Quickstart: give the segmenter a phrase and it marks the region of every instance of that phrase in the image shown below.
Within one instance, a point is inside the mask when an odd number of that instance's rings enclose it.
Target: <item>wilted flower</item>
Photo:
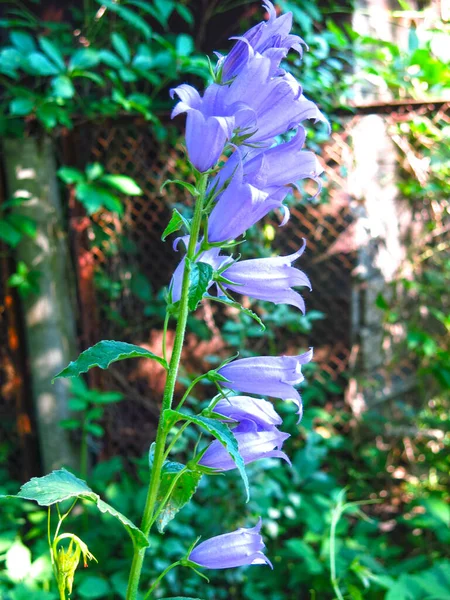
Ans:
[[[230,362],[219,369],[218,373],[228,380],[220,383],[225,387],[243,392],[259,394],[293,401],[298,407],[299,419],[302,414],[301,396],[293,386],[302,382],[304,378],[301,372],[301,366],[309,362],[312,358],[312,348],[308,351],[298,356],[288,356],[274,357],[268,356],[244,358]]]
[[[294,261],[302,255],[306,244],[305,239],[303,245],[294,255],[240,261],[235,263],[221,273],[224,277],[234,283],[221,283],[224,287],[244,295],[278,304],[284,303],[295,306],[305,313],[305,303],[300,294],[291,288],[301,286],[311,287],[308,277],[301,271],[291,266]]]
[[[260,534],[261,524],[261,519],[255,527],[249,529],[241,528],[233,532],[217,536],[203,542],[193,549],[188,558],[189,560],[198,565],[210,569],[218,569],[238,567],[246,565],[267,564],[272,568],[272,566],[268,558],[263,554],[262,550],[265,546]]]
[[[248,464],[257,460],[265,458],[282,458],[288,462],[290,462],[286,454],[280,450],[283,443],[290,436],[287,433],[281,432],[274,426],[260,430],[254,421],[246,420],[242,420],[239,425],[232,430],[233,434],[238,442],[239,453],[244,460],[244,464]],[[217,440],[212,442],[203,455],[198,464],[207,467],[220,471],[228,471],[236,468],[236,465],[228,452],[221,442]]]
[[[242,150],[237,152],[229,159],[216,178],[214,184],[218,190],[226,186],[209,217],[208,236],[210,242],[218,242],[236,238],[275,208],[284,208],[286,215],[283,224],[288,220],[289,213],[282,203],[289,191],[288,185],[306,178],[317,179],[323,170],[315,155],[311,152],[302,150],[306,135],[303,127],[289,142],[265,150]]]
[[[214,406],[214,412],[233,420],[239,422],[245,419],[253,421],[260,430],[269,429],[282,423],[282,419],[275,410],[271,403],[263,399],[246,396],[228,396],[227,399],[222,399]]]
[[[271,1],[265,0],[263,5],[269,13],[269,20],[261,22],[239,37],[233,38],[238,40],[228,55],[220,59],[216,70],[220,72],[222,81],[227,81],[237,74],[255,53],[259,53],[272,60],[274,72],[291,47],[301,54],[303,41],[299,36],[289,34],[292,27],[292,13],[288,12],[277,18],[275,9]]]

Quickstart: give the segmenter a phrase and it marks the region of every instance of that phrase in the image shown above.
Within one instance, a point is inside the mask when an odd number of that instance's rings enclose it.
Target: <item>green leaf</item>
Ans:
[[[135,524],[109,504],[98,498],[97,505],[98,509],[103,513],[107,513],[118,519],[125,527],[136,544],[139,549],[143,548],[148,547],[149,543],[145,535]]]
[[[174,489],[171,494],[169,499],[159,515],[156,521],[158,531],[162,533],[167,525],[176,515],[189,501],[195,492],[202,475],[199,471],[186,470],[178,479]],[[168,462],[164,464],[161,475],[161,479],[157,500],[160,504],[168,492],[175,478],[185,467],[184,465],[176,462]]]
[[[196,598],[187,597],[183,597],[178,596],[178,597],[163,598],[160,600],[200,600],[202,599]]]
[[[117,14],[125,21],[130,25],[143,33],[144,37],[149,38],[151,37],[152,31],[151,29],[144,19],[130,9],[123,6],[115,3],[111,0],[96,0],[99,4],[107,7],[108,9]]]
[[[125,194],[132,195],[142,195],[143,191],[136,183],[133,179],[127,176],[123,175],[105,175],[99,178],[99,182],[106,184],[116,189]]]
[[[45,55],[39,52],[32,52],[28,57],[28,64],[37,75],[45,76],[58,75],[60,70],[52,63],[48,59]]]
[[[75,93],[75,89],[73,84],[69,77],[64,75],[60,75],[51,80],[51,86],[54,96],[59,98],[68,99],[72,98]]]
[[[64,166],[59,169],[57,173],[58,176],[64,183],[69,184],[81,183],[85,181],[85,177],[83,173],[77,169],[72,167],[68,167]]]
[[[97,496],[86,483],[65,469],[60,469],[42,477],[35,477],[23,485],[16,497],[37,502],[41,506],[49,506],[62,501],[77,497],[89,498],[95,501]]]
[[[10,111],[12,115],[25,116],[29,114],[33,111],[35,104],[34,100],[30,98],[19,97],[13,99],[10,103]]]
[[[17,495],[0,496],[0,498],[19,498],[36,502],[41,506],[50,506],[58,502],[62,502],[69,499],[77,497],[91,500],[96,504],[101,513],[107,513],[118,519],[125,527],[138,548],[144,548],[148,546],[148,542],[146,537],[143,532],[126,517],[104,501],[83,481],[65,469],[60,469],[42,477],[35,477],[23,485]]]
[[[96,50],[89,48],[84,48],[76,51],[72,56],[69,65],[69,70],[82,69],[88,69],[95,66],[99,63],[101,53]]]
[[[181,4],[177,4],[175,8],[175,9],[183,20],[187,23],[187,24],[192,26],[194,23],[194,18],[190,9],[185,6]]]
[[[93,183],[81,183],[76,186],[75,194],[77,198],[85,207],[88,213],[92,214],[103,208],[119,214],[123,214],[123,207],[119,198],[109,191]]]
[[[207,294],[203,297],[209,300],[219,302],[231,307],[238,309],[239,311],[255,320],[260,326],[263,332],[266,328],[264,324],[258,315],[249,309],[246,308],[236,301],[234,301],[226,296],[214,296]]]
[[[13,213],[8,215],[7,220],[12,225],[23,235],[33,238],[36,236],[37,229],[37,225],[35,221],[29,217],[19,214]]]
[[[0,72],[5,74],[13,78],[17,78],[17,71],[23,64],[25,59],[24,58],[19,51],[14,48],[7,47],[0,51]]]
[[[115,50],[126,64],[130,63],[131,59],[130,49],[126,40],[121,34],[114,32],[111,36],[111,41],[113,46]]]
[[[96,162],[95,163],[91,163],[87,165],[85,170],[87,179],[89,181],[93,181],[97,179],[102,176],[104,172],[104,168],[100,163]]]
[[[150,358],[157,361],[167,369],[167,364],[164,359],[143,348],[124,342],[108,340],[103,340],[81,353],[79,357],[54,377],[53,381],[58,378],[65,377],[76,377],[94,367],[98,367],[102,369],[107,369],[113,362],[131,358]]]
[[[181,215],[177,209],[173,209],[172,215],[170,220],[161,237],[162,241],[163,241],[171,234],[177,231],[184,225],[189,233],[190,229],[190,225],[188,221]]]
[[[213,272],[212,266],[206,263],[198,262],[192,263],[190,278],[190,283],[188,301],[189,310],[194,311],[203,297],[207,290],[212,278]]]
[[[232,432],[227,425],[219,421],[205,417],[188,415],[171,409],[168,409],[163,412],[165,427],[169,429],[180,420],[190,421],[209,432],[212,435],[226,448],[236,465],[244,483],[248,502],[249,499],[249,486],[244,461],[238,450],[238,443]]]
[[[79,595],[83,598],[87,598],[91,599],[102,598],[107,597],[111,592],[111,588],[109,584],[106,580],[96,576],[89,576],[84,578],[81,582],[77,587],[77,591]]]
[[[27,55],[36,50],[36,46],[35,42],[33,38],[30,34],[20,31],[12,31],[10,34],[10,39],[12,43],[17,49],[21,54]]]
[[[123,68],[124,64],[116,54],[111,51],[107,50],[101,50],[99,53],[99,57],[102,62],[111,67],[115,69],[119,69]]]
[[[22,238],[22,234],[12,225],[5,219],[0,219],[0,239],[13,248],[17,246]]]
[[[44,52],[51,60],[61,71],[65,70],[66,66],[62,55],[60,51],[55,44],[45,37],[41,37],[38,41],[39,45]]]
[[[194,42],[191,36],[187,34],[179,34],[176,39],[176,51],[177,55],[184,57],[190,56],[194,50]]]
[[[199,193],[197,189],[193,184],[177,179],[169,179],[164,182],[160,188],[160,192],[169,184],[176,184],[181,186],[188,190],[194,197],[198,197]]]

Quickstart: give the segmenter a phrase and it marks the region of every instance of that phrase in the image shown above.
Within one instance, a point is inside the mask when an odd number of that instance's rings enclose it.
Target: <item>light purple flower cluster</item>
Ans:
[[[220,56],[215,73],[215,80],[201,96],[195,88],[185,83],[170,91],[180,99],[171,116],[186,113],[186,146],[191,163],[199,172],[213,175],[207,190],[207,223],[204,237],[199,243],[195,260],[211,265],[214,273],[206,289],[215,285],[218,296],[232,292],[261,300],[292,305],[305,312],[305,301],[294,288],[311,287],[308,276],[291,264],[303,254],[306,242],[292,255],[239,261],[221,254],[219,246],[228,246],[275,208],[284,211],[283,225],[289,220],[289,211],[283,203],[291,187],[306,177],[318,181],[323,169],[313,153],[303,149],[307,133],[301,123],[307,119],[327,122],[316,105],[304,96],[300,84],[279,66],[291,48],[301,54],[303,41],[291,33],[292,13],[277,17],[273,4],[267,0],[263,4],[269,13],[269,21],[260,23],[238,38],[228,56]],[[260,398],[230,395],[214,405],[215,418],[223,417],[232,430],[245,464],[264,458],[288,458],[281,448],[288,435],[277,428],[283,422],[270,403]],[[220,385],[234,391],[291,400],[298,408],[299,420],[302,414],[301,396],[295,387],[304,380],[300,367],[312,359],[312,350],[297,356],[263,356],[233,360],[219,369]],[[241,529],[203,542],[190,553],[189,561],[208,568],[223,568],[244,565],[270,563],[261,551],[263,547],[259,524],[252,529]],[[202,454],[198,464],[206,470],[227,471],[237,467],[225,447],[216,439]],[[174,304],[180,299],[184,265],[184,258],[174,273],[170,287],[171,299]]]

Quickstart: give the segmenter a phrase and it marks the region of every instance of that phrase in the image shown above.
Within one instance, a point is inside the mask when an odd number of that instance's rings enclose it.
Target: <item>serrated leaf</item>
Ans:
[[[82,497],[91,499],[95,501],[98,497],[86,483],[65,469],[63,468],[42,477],[35,477],[23,485],[17,495],[11,497],[16,497],[37,502],[41,506],[49,506],[68,499],[76,497]]]
[[[129,343],[110,340],[103,340],[81,353],[79,357],[55,376],[53,380],[63,377],[76,377],[94,367],[98,367],[102,369],[106,369],[113,363],[122,360],[132,358],[150,358],[157,361],[167,369],[167,364],[164,359],[141,347]]]
[[[263,332],[266,328],[264,324],[258,315],[249,309],[246,308],[236,301],[234,301],[226,296],[213,296],[208,294],[204,296],[206,299],[222,303],[226,305],[237,309],[241,312],[245,314],[255,320],[260,326]]]
[[[190,225],[188,221],[181,215],[177,209],[173,209],[172,215],[170,220],[161,237],[162,241],[163,241],[171,234],[177,231],[184,225],[189,233],[190,229]]]
[[[113,174],[100,177],[99,182],[106,184],[116,189],[125,194],[132,195],[142,195],[143,191],[135,182],[132,178],[124,175],[111,175]]]
[[[212,266],[206,263],[197,262],[192,263],[190,275],[190,283],[188,301],[189,310],[194,311],[197,307],[200,301],[201,301],[209,286],[213,275],[213,270]]]
[[[234,462],[243,480],[247,497],[247,502],[249,499],[249,489],[248,478],[246,473],[244,461],[239,452],[237,440],[228,426],[224,423],[207,417],[187,415],[171,409],[168,409],[163,412],[165,426],[169,429],[176,423],[181,420],[189,421],[206,430],[226,448]]]
[[[59,72],[59,68],[51,62],[49,60],[43,53],[37,52],[32,52],[28,57],[28,64],[37,75],[46,76],[57,75]]]
[[[160,533],[163,533],[166,526],[189,501],[195,492],[202,475],[201,473],[194,471],[186,470],[179,478],[167,502],[158,517],[156,521],[157,528]],[[162,502],[174,480],[185,467],[183,464],[175,462],[168,462],[163,465],[160,486],[158,492],[158,503]]]
[[[121,521],[121,522],[125,527],[136,544],[138,548],[143,548],[148,547],[149,543],[145,535],[135,524],[109,504],[100,499],[97,501],[97,506],[100,512],[109,514]]]
[[[60,51],[55,44],[45,37],[41,37],[38,41],[39,45],[44,52],[51,60],[60,70],[65,70],[65,64],[64,59]]]
[[[5,496],[0,496],[0,498],[19,498],[36,502],[41,506],[49,506],[76,497],[91,500],[95,503],[100,512],[109,514],[118,519],[125,527],[138,548],[144,548],[149,545],[146,537],[143,532],[126,517],[104,501],[88,486],[86,482],[78,478],[67,470],[63,468],[42,477],[38,477],[33,478],[22,486],[18,494]]]

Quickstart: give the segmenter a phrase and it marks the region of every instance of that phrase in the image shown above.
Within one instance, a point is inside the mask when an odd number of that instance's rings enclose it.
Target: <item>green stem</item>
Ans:
[[[164,455],[164,462],[168,457],[170,453],[174,446],[181,436],[185,430],[191,423],[189,421],[183,424],[183,425],[175,435],[174,437],[167,448]]]
[[[338,600],[345,600],[340,590],[336,574],[336,527],[342,513],[340,501],[338,505],[332,513],[332,517],[330,530],[329,551],[330,559],[329,557],[330,565],[330,577],[332,586]]]
[[[175,561],[177,562],[173,563],[166,568],[159,576],[155,581],[148,591],[146,595],[144,596],[144,600],[147,600],[150,596],[159,583],[165,576],[168,572],[177,566],[180,565],[181,561]]]
[[[191,262],[194,256],[200,232],[203,206],[208,176],[202,173],[198,187],[199,195],[196,201],[184,269],[178,319],[175,335],[174,344],[170,362],[163,396],[162,409],[156,436],[154,457],[149,486],[141,525],[141,529],[147,538],[150,532],[156,505],[164,457],[167,434],[164,424],[163,415],[164,411],[171,408],[185,334],[187,320],[189,312],[188,302],[190,282]],[[138,595],[139,582],[146,549],[137,549],[135,546],[127,590],[126,600],[136,600]]]
[[[206,376],[207,375],[203,374],[193,380],[187,389],[185,393],[177,406],[177,410],[179,410],[182,406],[196,384],[206,377]]]
[[[171,312],[167,311],[165,317],[163,330],[162,347],[163,357],[167,364],[167,335],[168,325],[170,317],[170,313]]]
[[[164,508],[170,497],[178,481],[181,477],[188,469],[184,468],[175,476],[165,496],[158,506],[158,508],[154,514],[151,525],[153,525]]]

